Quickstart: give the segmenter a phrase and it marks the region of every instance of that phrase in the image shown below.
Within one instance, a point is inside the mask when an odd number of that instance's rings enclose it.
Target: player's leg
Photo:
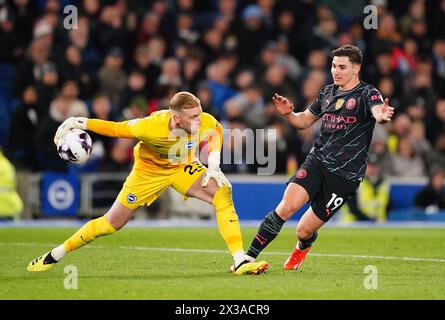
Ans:
[[[230,187],[226,186],[218,188],[216,183],[212,178],[206,187],[201,187],[202,173],[185,192],[185,195],[189,197],[193,197],[214,205],[216,214],[216,218],[219,232],[226,244],[235,261],[236,266],[244,260],[244,252],[243,243],[239,221],[232,198],[232,191]]]
[[[122,228],[128,222],[139,207],[143,205],[149,205],[169,186],[169,176],[159,175],[157,171],[150,172],[146,170],[142,172],[134,168],[126,180],[116,200],[108,212],[104,216],[90,221],[83,226],[73,235],[62,244],[45,254],[33,260],[28,266],[28,271],[45,271],[51,268],[68,253],[81,247],[99,237],[111,234]]]
[[[201,186],[202,177],[206,169],[202,164],[197,162],[185,165],[183,170],[179,170],[175,176],[172,186],[174,189],[185,196],[197,198],[206,202],[214,205],[216,213],[216,218],[219,232],[226,244],[234,260],[234,265],[237,267],[246,262],[245,258],[242,235],[238,218],[234,205],[232,197],[232,188],[225,186],[219,189],[215,181],[211,179],[206,187]],[[243,274],[250,273],[256,274],[265,271],[268,265],[264,263],[262,264],[258,263],[254,265],[252,264],[243,267]]]
[[[284,223],[297,211],[306,203],[311,200],[321,187],[321,175],[319,167],[312,157],[308,157],[296,174],[290,178],[286,189],[282,199],[274,211],[269,212],[261,223],[260,227],[247,252],[248,259],[255,260],[258,256],[266,247],[270,242],[274,240],[280,231]]]
[[[28,266],[28,271],[45,271],[51,268],[68,253],[81,247],[95,240],[96,238],[114,233],[123,227],[131,218],[136,210],[125,207],[117,200],[116,200],[108,212],[103,216],[88,222],[84,225],[62,244],[52,250],[30,262]]]
[[[234,260],[233,270],[237,275],[250,274],[258,274],[264,272],[268,269],[268,263],[264,261],[257,262],[253,262],[246,260],[244,252],[242,235],[238,217],[234,205],[232,195],[232,188],[225,186],[219,189],[215,181],[210,180],[206,187],[201,187],[202,176],[200,176],[187,191],[185,195],[200,199],[214,205],[219,233],[225,242]]]
[[[302,264],[313,243],[317,238],[317,230],[326,223],[319,218],[318,219],[311,206],[305,213],[302,217],[297,225],[296,229],[296,233],[298,241],[296,246],[291,254],[285,262],[283,268],[287,270],[295,270],[299,268]]]
[[[339,177],[331,173],[323,166],[320,170],[322,177],[322,182],[319,190],[311,199],[311,206],[302,217],[299,222],[296,230],[298,242],[291,254],[284,264],[283,268],[287,270],[296,270],[301,266],[312,245],[317,238],[317,230],[325,224],[341,207],[348,198],[353,195],[359,183],[347,183]]]
[[[253,240],[247,252],[249,259],[255,260],[262,251],[266,248],[268,244],[274,240],[280,231],[284,223],[299,209],[308,201],[309,196],[306,190],[301,186],[295,183],[289,183],[281,201],[275,210],[270,212],[263,220],[256,235]]]

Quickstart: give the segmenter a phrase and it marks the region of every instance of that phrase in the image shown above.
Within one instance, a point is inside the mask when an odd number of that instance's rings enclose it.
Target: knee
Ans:
[[[222,188],[218,188],[212,195],[209,195],[212,203],[217,207],[228,207],[233,206],[233,203],[232,192],[231,188],[227,186],[223,186]]]
[[[288,219],[299,209],[298,204],[296,201],[291,201],[293,200],[289,199],[284,198],[280,204],[278,208],[277,213],[282,218],[286,220]]]
[[[306,225],[299,223],[297,224],[296,230],[297,238],[301,240],[302,238],[303,240],[308,238],[313,234],[313,230],[310,230]]]

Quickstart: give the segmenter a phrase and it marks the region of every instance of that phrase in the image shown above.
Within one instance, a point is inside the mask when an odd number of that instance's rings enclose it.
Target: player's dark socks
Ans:
[[[300,239],[298,243],[298,247],[300,250],[304,250],[311,246],[313,242],[317,239],[318,233],[316,230],[312,235],[312,236],[307,239]]]
[[[252,242],[246,254],[251,257],[256,258],[265,247],[277,236],[281,229],[285,221],[281,219],[275,211],[272,211],[265,217],[259,228],[258,232]]]
[[[50,264],[57,263],[57,261],[52,257],[51,253],[52,252],[48,253],[43,262],[43,264]]]

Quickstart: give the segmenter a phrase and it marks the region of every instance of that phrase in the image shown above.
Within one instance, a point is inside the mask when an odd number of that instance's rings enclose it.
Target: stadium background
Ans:
[[[145,116],[156,110],[165,109],[171,96],[179,90],[190,90],[201,99],[203,110],[212,114],[228,129],[277,129],[277,166],[275,176],[257,177],[258,164],[245,164],[245,151],[235,155],[243,163],[221,166],[234,185],[234,200],[241,219],[259,219],[279,201],[288,176],[294,173],[306,156],[318,132],[318,126],[299,132],[277,116],[271,101],[272,94],[277,92],[293,100],[298,111],[304,110],[315,98],[320,88],[331,81],[329,51],[343,44],[355,44],[364,51],[361,79],[377,87],[396,109],[394,120],[390,124],[376,126],[371,150],[373,163],[382,173],[381,180],[390,185],[383,202],[371,197],[376,204],[374,212],[356,216],[355,220],[397,220],[442,221],[445,216],[440,210],[445,206],[444,196],[439,193],[427,203],[415,200],[417,192],[427,185],[429,176],[445,166],[445,1],[434,0],[392,1],[334,1],[276,0],[238,1],[230,0],[196,1],[190,0],[126,1],[0,0],[0,147],[16,169],[15,180],[4,183],[15,183],[23,204],[9,202],[16,210],[0,213],[4,218],[79,217],[101,215],[112,202],[132,164],[131,151],[135,141],[109,138],[92,134],[94,145],[93,158],[84,166],[70,165],[59,158],[52,141],[56,127],[69,116],[85,116],[118,121]],[[184,205],[170,192],[136,219],[175,217],[181,215],[197,218],[211,218],[211,208],[189,201]],[[370,3],[378,8],[378,29],[364,29],[364,7]],[[64,24],[69,12],[62,12],[69,5],[74,5],[78,12],[78,29],[66,29]],[[427,194],[434,195],[433,189],[426,189]],[[337,220],[351,220],[340,215]]]

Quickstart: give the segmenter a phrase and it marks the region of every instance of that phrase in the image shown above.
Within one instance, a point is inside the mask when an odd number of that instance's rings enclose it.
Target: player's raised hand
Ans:
[[[389,105],[389,100],[387,97],[384,101],[384,103],[381,110],[382,120],[386,122],[390,121],[394,114],[394,108],[390,106]]]
[[[292,102],[291,102],[286,98],[282,96],[275,93],[273,97],[272,96],[272,101],[273,101],[276,108],[279,113],[284,116],[289,114],[293,112],[294,106]]]

